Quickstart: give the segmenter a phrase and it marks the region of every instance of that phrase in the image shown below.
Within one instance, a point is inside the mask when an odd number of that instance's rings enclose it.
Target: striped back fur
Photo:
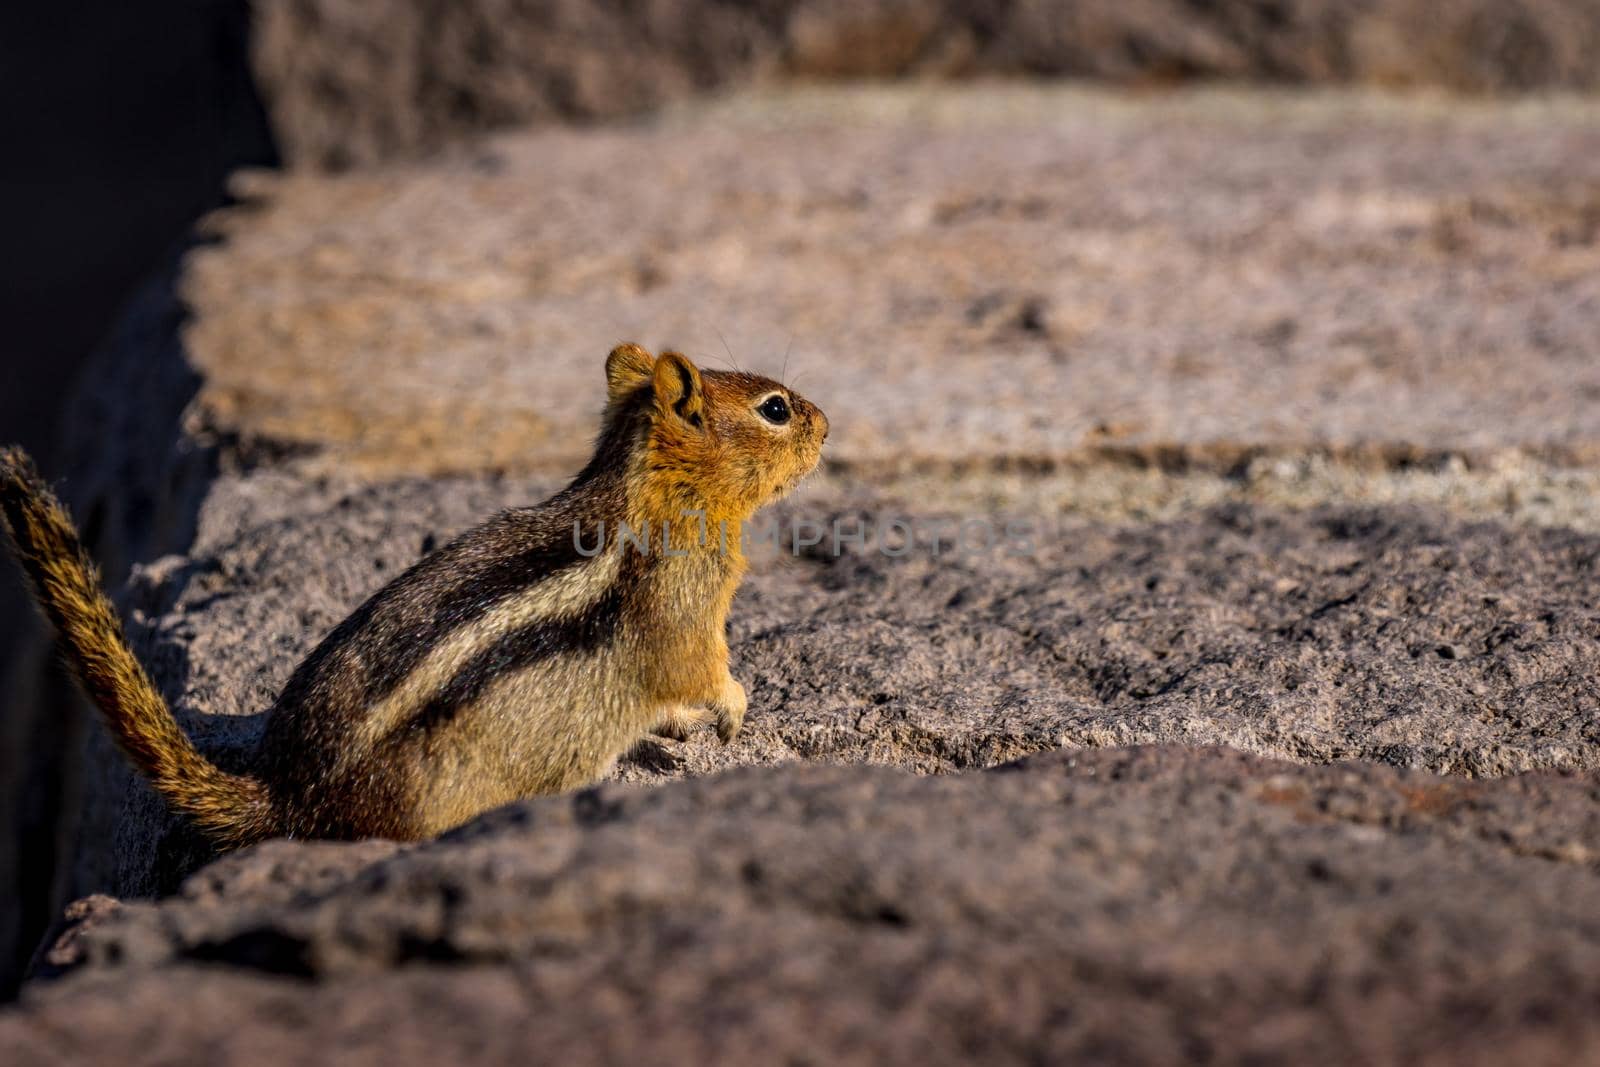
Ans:
[[[828,421],[817,408],[769,379],[732,372],[702,372],[680,354],[653,355],[624,344],[607,358],[607,404],[592,460],[568,487],[538,507],[509,509],[428,556],[373,595],[332,631],[295,670],[270,712],[250,778],[226,774],[198,754],[131,653],[66,515],[19,451],[0,452],[0,501],[14,549],[79,678],[124,750],[169,802],[226,845],[275,833],[307,837],[424,838],[518,797],[587,785],[652,728],[696,722],[700,709],[716,708],[720,737],[731,739],[744,715],[744,692],[727,671],[726,615],[744,566],[736,526],[763,504],[787,492],[818,460]],[[732,527],[732,536],[701,539],[687,511]],[[650,548],[640,551],[623,536],[623,528],[648,532]]]

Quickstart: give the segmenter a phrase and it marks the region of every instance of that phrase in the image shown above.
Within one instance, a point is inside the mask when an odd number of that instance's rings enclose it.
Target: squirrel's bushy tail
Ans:
[[[175,810],[182,812],[222,845],[240,845],[270,835],[274,819],[265,786],[256,779],[226,773],[202,756],[179,726],[166,703],[126,643],[118,614],[100,585],[95,566],[82,545],[67,512],[37,472],[30,458],[18,448],[0,448],[0,511],[14,553],[41,608],[57,631],[60,648],[85,692],[98,708],[119,746]]]

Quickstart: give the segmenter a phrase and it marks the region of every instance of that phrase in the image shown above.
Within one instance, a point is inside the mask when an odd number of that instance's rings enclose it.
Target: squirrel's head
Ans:
[[[821,409],[772,379],[739,372],[701,370],[679,352],[665,352],[656,358],[636,344],[615,347],[606,360],[608,399],[601,449],[626,441],[635,454],[630,473],[630,497],[646,496],[646,510],[672,516],[684,509],[704,509],[709,517],[744,519],[763,505],[782,497],[816,467],[830,424]]]

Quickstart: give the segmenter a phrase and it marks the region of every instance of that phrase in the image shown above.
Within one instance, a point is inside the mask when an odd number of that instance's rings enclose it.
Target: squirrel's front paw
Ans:
[[[687,741],[693,728],[705,720],[705,714],[698,709],[683,705],[676,705],[666,710],[652,731],[655,735],[679,742]]]
[[[730,677],[725,685],[723,694],[712,708],[715,712],[718,737],[725,744],[730,743],[740,732],[748,704],[746,693],[742,685]]]

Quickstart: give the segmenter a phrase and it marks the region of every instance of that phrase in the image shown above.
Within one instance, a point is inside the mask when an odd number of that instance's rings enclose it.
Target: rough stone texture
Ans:
[[[762,548],[730,621],[734,668],[752,697],[744,736],[726,749],[707,730],[687,743],[650,742],[616,773],[644,782],[747,764],[797,760],[883,763],[931,773],[989,766],[1041,748],[1149,743],[1223,744],[1266,755],[1317,762],[1359,758],[1472,776],[1496,776],[1534,769],[1600,768],[1600,535],[1456,522],[1419,510],[1326,508],[1298,514],[1234,504],[1168,523],[1142,526],[1000,514],[1027,534],[987,552],[960,553],[954,516],[829,507],[821,497],[784,507],[775,518],[788,549]],[[148,627],[138,648],[193,729],[229,760],[246,766],[264,710],[317,639],[424,551],[499,508],[541,498],[549,487],[517,480],[409,482],[342,493],[330,486],[288,497],[292,483],[271,475],[225,482],[211,492],[192,554],[137,571],[128,598],[134,621]],[[105,744],[97,823],[116,830],[116,848],[81,852],[80,883],[143,893],[165,890],[196,860],[189,835]],[[902,556],[894,538],[832,549],[831,540],[791,556],[796,522],[838,523],[845,534],[907,513],[928,534]],[[320,561],[309,581],[303,560]]]
[[[888,470],[1013,462],[1036,468],[1125,455],[1171,465],[1231,470],[1263,448],[1371,458],[1377,466],[1520,449],[1569,461],[1600,457],[1600,365],[1592,342],[1600,295],[1600,107],[1594,104],[1456,105],[1341,96],[1295,99],[1216,93],[1142,100],[1069,90],[836,91],[701,109],[648,129],[515,134],[446,163],[337,178],[301,176],[250,183],[251,206],[217,221],[228,240],[193,257],[183,292],[202,312],[185,337],[203,379],[199,408],[217,431],[276,453],[318,451],[325,469],[373,474],[572,469],[583,459],[602,392],[597,363],[619,338],[682,346],[713,364],[722,356],[794,378],[832,417],[832,461],[876,482]]]
[[[1051,524],[1030,555],[888,559],[872,546],[761,557],[733,616],[734,666],[754,698],[746,739],[645,744],[617,776],[663,788],[535,803],[425,849],[276,846],[204,874],[198,901],[97,907],[42,970],[95,961],[0,1019],[0,1040],[26,1059],[126,1048],[136,1057],[295,1055],[334,1044],[440,1060],[586,1049],[590,1058],[786,1050],[814,1036],[827,1059],[1190,1055],[1330,1049],[1329,1059],[1578,1059],[1594,1053],[1600,639],[1599,110],[1579,100],[1510,104],[1222,93],[1133,98],[1074,90],[924,88],[734,100],[634,128],[507,135],[431,163],[338,178],[253,179],[173,286],[143,303],[100,382],[108,426],[86,419],[80,516],[138,569],[123,595],[135,643],[195,737],[230,767],[244,763],[264,709],[299,657],[344,613],[423,551],[501,506],[539,499],[575,468],[592,434],[603,352],[624,337],[747,361],[792,379],[832,415],[831,466],[781,513],[791,523],[837,516],[1023,519]],[[81,810],[61,892],[166,893],[207,858],[93,730],[70,812]],[[1113,749],[1147,741],[1229,745],[1290,764],[1175,749],[1137,755]],[[746,858],[792,863],[777,890],[740,882]],[[1068,752],[1017,776],[978,770],[1065,743]]]
[[[712,87],[797,78],[1051,75],[1159,84],[1198,79],[1441,87],[1478,92],[1593,87],[1600,83],[1600,9],[1587,0],[1217,0],[837,0],[419,0],[266,0],[257,4],[254,66],[288,159],[333,169],[426,151],[466,135],[521,122],[631,116]]]
[[[113,909],[62,947],[63,980],[31,987],[20,1006],[0,1015],[0,1057],[11,1063],[127,1063],[308,1061],[330,1053],[350,1063],[548,1062],[1113,1063],[1578,1063],[1600,1056],[1600,777],[1534,776],[1472,783],[1356,763],[1312,768],[1212,749],[1159,748],[1058,752],[995,772],[925,779],[890,771],[807,766],[743,771],[647,791],[612,787],[508,807],[423,847],[272,843],[208,868],[172,900]]]

